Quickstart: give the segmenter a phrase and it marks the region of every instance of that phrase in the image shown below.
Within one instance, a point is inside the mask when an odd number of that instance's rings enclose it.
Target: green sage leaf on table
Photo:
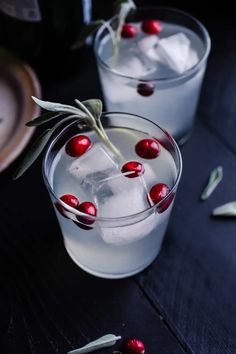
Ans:
[[[211,195],[222,179],[223,177],[223,170],[222,166],[219,166],[211,172],[208,182],[201,195],[201,200],[205,200]]]
[[[236,201],[232,201],[232,202],[227,203],[223,205],[217,207],[212,211],[212,215],[215,216],[223,216],[232,217],[236,217]]]
[[[104,336],[103,336],[98,339],[93,341],[82,347],[68,352],[67,354],[83,354],[91,352],[104,348],[109,347],[115,345],[116,341],[121,339],[121,336],[116,336],[113,334],[109,334]]]

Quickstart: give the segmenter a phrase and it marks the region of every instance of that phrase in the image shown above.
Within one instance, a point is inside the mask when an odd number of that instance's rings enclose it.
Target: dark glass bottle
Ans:
[[[72,46],[76,39],[85,21],[90,22],[91,6],[91,0],[0,0],[0,45],[14,52],[28,62],[42,75],[46,77],[57,77],[68,74],[73,71],[75,64],[78,68],[83,55],[81,55],[81,50],[72,50]]]

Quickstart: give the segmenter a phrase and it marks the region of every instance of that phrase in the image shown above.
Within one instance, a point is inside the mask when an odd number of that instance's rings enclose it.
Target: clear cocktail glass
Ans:
[[[175,141],[168,133],[153,122],[136,115],[114,112],[116,113],[103,113],[101,119],[105,132],[121,154],[118,158],[99,138],[94,131],[73,121],[55,136],[47,149],[43,164],[43,176],[57,215],[67,251],[76,264],[89,273],[105,278],[123,278],[139,272],[148,266],[156,257],[160,251],[163,239],[169,219],[182,169],[182,161],[179,149]],[[68,143],[75,136],[84,136],[91,141],[91,146],[81,157],[75,157],[68,155]],[[68,205],[60,198],[64,195],[72,195],[78,198],[80,205],[88,201],[93,203],[96,207],[96,215],[90,215]],[[142,149],[142,142],[147,140],[159,146],[155,156],[148,156]],[[123,166],[133,161],[143,168],[132,178]],[[155,194],[160,186],[159,192]]]
[[[164,128],[181,144],[190,136],[194,125],[196,111],[210,48],[210,38],[206,29],[199,21],[190,15],[177,9],[157,7],[139,8],[128,16],[127,21],[134,28],[133,32],[128,30],[121,39],[118,57],[114,58],[114,53],[111,38],[111,33],[106,22],[97,33],[94,44],[94,49],[102,88],[107,110],[134,113],[150,119]],[[147,28],[145,21],[153,19],[158,21],[157,29]],[[116,31],[118,22],[116,16],[109,21],[110,28]]]

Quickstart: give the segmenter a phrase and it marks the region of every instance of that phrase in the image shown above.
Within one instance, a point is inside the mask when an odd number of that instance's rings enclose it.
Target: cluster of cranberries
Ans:
[[[141,29],[145,34],[150,35],[155,35],[159,34],[162,30],[162,26],[161,26],[160,22],[154,19],[147,19],[143,21],[141,25]],[[121,35],[122,38],[127,39],[135,37],[138,33],[138,29],[136,25],[129,23],[127,23],[123,25]],[[154,91],[154,84],[151,82],[143,82],[137,85],[137,91],[140,95],[148,97],[152,95]]]
[[[79,157],[81,156],[90,149],[92,145],[91,140],[87,136],[83,135],[79,135],[70,139],[66,145],[65,149],[67,154],[72,157]],[[97,208],[93,203],[89,201],[85,201],[80,203],[78,198],[73,195],[69,194],[64,194],[60,198],[63,202],[69,206],[85,214],[90,215],[94,217],[97,215]],[[83,224],[90,225],[95,221],[88,217],[77,216],[78,221],[82,222]],[[56,204],[57,209],[63,216],[67,217],[65,210],[60,204]],[[90,229],[89,225],[84,227],[87,229]]]
[[[90,149],[92,145],[91,140],[85,135],[78,135],[69,140],[66,145],[65,150],[68,155],[72,157],[80,157]],[[135,146],[135,151],[138,156],[144,159],[153,159],[159,156],[161,150],[159,142],[156,139],[141,139]],[[64,194],[59,199],[69,206],[89,216],[95,217],[97,214],[97,208],[92,202],[88,201],[80,202],[78,198],[70,194]],[[166,184],[162,183],[158,183],[152,187],[147,197],[147,200],[150,206],[154,205],[162,201],[166,197],[170,190]],[[121,171],[124,176],[128,178],[134,178],[142,175],[145,171],[143,164],[137,161],[129,161],[122,166]],[[88,217],[77,216],[77,219],[83,224],[85,229],[91,229],[91,227],[85,225],[90,225],[94,223],[94,220]],[[173,200],[173,196],[170,195],[161,206],[158,211],[160,213],[165,211]],[[67,217],[65,210],[61,204],[57,203],[56,206],[58,210],[63,216]]]
[[[162,26],[161,26],[160,22],[154,19],[147,19],[143,21],[141,25],[141,30],[145,33],[149,35],[159,34],[162,30]],[[125,23],[127,24],[124,24],[122,29],[121,36],[123,38],[131,38],[135,37],[138,33],[138,29],[135,25],[130,23]]]

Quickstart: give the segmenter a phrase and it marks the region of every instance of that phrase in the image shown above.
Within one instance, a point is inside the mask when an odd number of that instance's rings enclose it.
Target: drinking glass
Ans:
[[[148,165],[149,161],[136,156],[136,160],[142,161],[150,178],[156,182],[168,182],[170,189],[165,198],[155,205],[148,205],[142,210],[137,212],[135,203],[142,202],[142,194],[145,186],[135,178],[128,178],[121,175],[102,184],[102,190],[96,177],[103,178],[103,163],[102,159],[106,157],[101,141],[91,129],[84,126],[78,127],[78,123],[73,121],[57,134],[48,146],[43,163],[43,177],[51,198],[60,226],[67,252],[77,265],[89,273],[104,278],[123,278],[139,272],[148,266],[156,257],[160,251],[163,239],[169,219],[182,169],[182,161],[179,149],[175,141],[167,132],[151,121],[136,115],[125,113],[110,112],[102,114],[101,121],[106,133],[111,137],[113,142],[123,155],[128,154],[128,147],[129,141],[136,141],[142,136],[151,137],[158,141],[162,150],[160,156],[152,160],[152,173]],[[109,201],[109,197],[116,198],[112,206],[108,208],[105,214],[100,215],[98,207],[98,216],[89,216],[63,203],[59,195],[68,192],[74,182],[76,189],[80,190],[79,194],[86,199],[88,195],[88,188],[92,188],[95,194],[99,192],[102,200]],[[65,156],[65,146],[69,139],[78,134],[85,134],[95,140],[93,147],[81,157],[75,158]],[[73,180],[68,174],[68,170],[78,172],[78,180]],[[81,179],[82,163],[84,168],[91,173]],[[117,207],[120,202],[120,208],[116,214],[112,208]],[[132,148],[127,158],[132,159]],[[146,180],[147,188],[151,184]],[[104,165],[110,163],[111,157]],[[161,174],[156,180],[157,173]],[[133,183],[136,183],[132,192]],[[60,184],[60,192],[57,191]],[[97,182],[100,189],[96,187]],[[111,184],[115,180],[115,184]]]
[[[111,59],[112,53],[111,35],[107,23],[100,28],[95,36],[94,48],[103,94],[107,110],[133,113],[146,117],[165,128],[175,139],[179,144],[184,143],[191,134],[194,124],[194,120],[210,48],[210,38],[206,29],[196,18],[182,11],[173,8],[155,7],[139,8],[128,16],[127,22],[134,24],[138,30],[138,35],[134,38],[121,38],[120,57],[117,64]],[[142,21],[148,19],[157,19],[163,30],[157,35],[145,35],[142,31]],[[118,21],[116,16],[109,21],[110,28],[116,30]],[[168,43],[160,45],[165,42],[168,37]],[[182,34],[175,37],[175,34]]]

